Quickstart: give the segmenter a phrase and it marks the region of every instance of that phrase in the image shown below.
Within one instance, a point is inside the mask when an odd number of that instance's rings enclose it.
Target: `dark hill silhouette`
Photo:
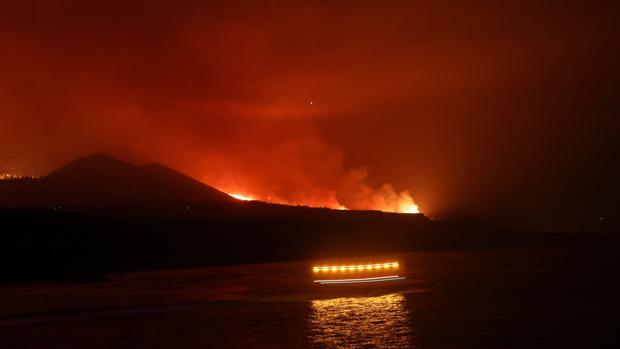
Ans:
[[[578,247],[601,242],[590,236],[547,234],[536,232],[517,232],[481,224],[469,224],[432,221],[420,214],[397,214],[372,211],[346,211],[239,201],[207,185],[159,164],[134,165],[102,155],[95,155],[71,162],[41,179],[0,181],[0,282],[43,280],[87,279],[113,272],[199,266],[226,263],[237,263],[366,255],[416,250],[445,249],[534,247],[569,243]]]
[[[69,163],[30,185],[17,191],[13,198],[22,206],[55,206],[130,205],[149,205],[176,204],[196,201],[215,202],[229,202],[233,200],[230,196],[181,173],[159,164],[150,164],[138,166],[103,155],[98,154],[78,159]]]

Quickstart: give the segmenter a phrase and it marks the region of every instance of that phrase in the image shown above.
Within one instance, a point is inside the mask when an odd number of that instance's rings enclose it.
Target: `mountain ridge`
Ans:
[[[169,167],[156,163],[136,165],[102,154],[95,154],[71,161],[38,180],[20,188],[14,183],[5,183],[0,190],[4,199],[0,198],[0,206],[11,206],[11,200],[18,206],[95,205],[139,205],[180,203],[196,201],[213,202],[230,202],[234,200],[229,195]]]

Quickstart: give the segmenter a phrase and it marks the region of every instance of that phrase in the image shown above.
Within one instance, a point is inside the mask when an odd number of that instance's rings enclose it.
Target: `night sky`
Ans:
[[[73,158],[99,152],[137,163],[159,161],[223,190],[276,202],[357,209],[392,208],[410,195],[426,215],[437,218],[469,217],[519,228],[572,231],[590,230],[613,220],[619,210],[620,147],[618,122],[620,81],[619,5],[615,2],[517,1],[238,1],[3,1],[0,13],[0,165],[43,175]]]

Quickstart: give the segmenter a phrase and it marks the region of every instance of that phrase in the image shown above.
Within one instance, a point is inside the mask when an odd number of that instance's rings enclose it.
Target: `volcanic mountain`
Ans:
[[[5,206],[91,205],[129,205],[144,204],[149,205],[176,204],[196,201],[207,202],[230,202],[234,200],[229,195],[165,166],[158,164],[135,165],[106,156],[98,154],[74,160],[39,180],[29,181],[9,181],[0,186],[0,205]]]
[[[71,162],[41,179],[0,180],[0,281],[59,280],[80,280],[114,272],[200,266],[217,264],[267,262],[282,260],[328,258],[381,254],[423,249],[512,248],[520,246],[539,246],[574,240],[552,234],[516,232],[486,225],[432,221],[421,214],[399,214],[374,211],[350,211],[270,204],[256,201],[241,201],[176,171],[158,164],[134,165],[102,155],[94,155]],[[600,243],[584,236],[577,244]]]

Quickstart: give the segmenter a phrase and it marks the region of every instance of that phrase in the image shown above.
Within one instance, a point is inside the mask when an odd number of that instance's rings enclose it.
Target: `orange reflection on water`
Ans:
[[[412,348],[412,332],[409,321],[409,315],[405,297],[398,294],[391,294],[377,297],[364,297],[342,298],[312,301],[312,312],[309,319],[309,339],[315,346],[331,348]]]

